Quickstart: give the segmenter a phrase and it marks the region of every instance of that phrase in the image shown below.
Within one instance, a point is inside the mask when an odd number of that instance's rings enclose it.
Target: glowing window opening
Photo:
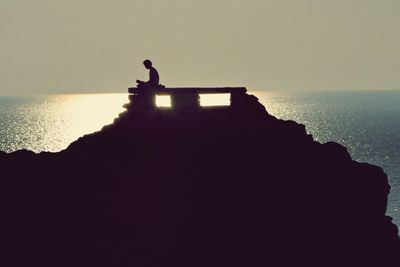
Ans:
[[[200,106],[204,107],[215,106],[230,106],[230,94],[200,94]]]
[[[159,107],[171,108],[172,104],[171,106],[171,97],[168,95],[156,95],[156,106]]]
[[[201,94],[199,95],[200,99],[200,106],[202,107],[223,106],[230,106],[230,94]],[[171,101],[171,97],[168,95],[156,95],[156,106],[158,107],[167,108],[171,108],[172,106]]]

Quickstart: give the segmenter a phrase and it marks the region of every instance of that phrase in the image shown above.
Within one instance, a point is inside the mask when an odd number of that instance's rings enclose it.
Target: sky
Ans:
[[[126,88],[134,86],[136,79],[147,80],[148,74],[141,63],[145,58],[151,59],[160,74],[162,84],[170,86],[243,86],[255,90],[387,90],[400,89],[400,0],[181,0],[15,0],[0,0],[0,95],[22,95],[74,93],[126,92]]]

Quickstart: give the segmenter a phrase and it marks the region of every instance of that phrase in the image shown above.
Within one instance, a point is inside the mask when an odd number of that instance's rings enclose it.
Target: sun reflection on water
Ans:
[[[27,149],[37,152],[46,151],[55,152],[64,149],[72,142],[83,135],[100,130],[103,126],[112,123],[115,117],[124,110],[122,105],[128,101],[127,94],[80,94],[78,95],[57,95],[30,97],[18,97],[2,98],[0,105],[0,133],[1,139],[0,146],[0,150],[8,152],[23,149]]]
[[[128,98],[127,94],[73,94],[69,95],[56,95],[29,97],[0,98],[0,135],[2,138],[0,141],[0,150],[10,152],[22,149],[26,149],[38,152],[45,151],[56,152],[65,149],[72,142],[84,135],[98,131],[105,125],[112,123],[119,113],[124,111],[123,105],[128,102]],[[200,105],[205,107],[214,105],[221,106],[225,106],[230,104],[230,94],[214,94],[212,95],[200,95]],[[170,96],[156,96],[156,105],[159,107],[171,107],[171,101]]]

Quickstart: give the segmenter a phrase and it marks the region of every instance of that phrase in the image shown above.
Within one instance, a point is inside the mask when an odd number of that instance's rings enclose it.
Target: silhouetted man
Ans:
[[[137,82],[137,86],[140,87],[158,86],[159,84],[159,75],[157,70],[152,66],[152,62],[150,60],[146,59],[143,63],[145,67],[145,68],[149,70],[149,81],[146,82],[138,80],[135,82]]]

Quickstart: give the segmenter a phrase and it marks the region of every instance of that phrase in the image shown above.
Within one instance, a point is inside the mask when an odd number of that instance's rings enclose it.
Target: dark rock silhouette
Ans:
[[[381,168],[352,160],[345,147],[335,143],[320,144],[307,134],[304,126],[292,121],[281,121],[270,115],[254,96],[242,94],[238,105],[227,108],[189,109],[184,110],[174,109],[141,108],[133,102],[115,121],[98,132],[79,139],[62,152],[34,154],[25,150],[9,154],[0,153],[2,213],[1,241],[3,245],[2,266],[22,266],[38,264],[42,266],[394,266],[399,263],[400,243],[397,228],[385,214],[390,187],[386,175]]]

